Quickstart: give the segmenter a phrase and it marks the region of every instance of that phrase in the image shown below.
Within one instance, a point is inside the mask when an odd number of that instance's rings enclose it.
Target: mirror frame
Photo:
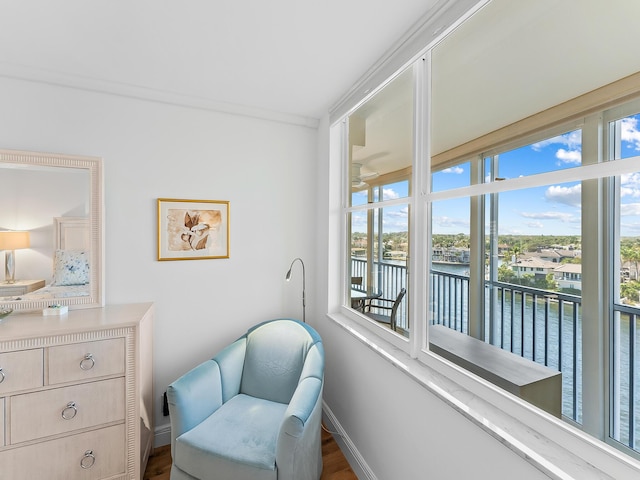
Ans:
[[[90,187],[89,210],[90,240],[90,294],[86,296],[71,297],[55,299],[55,305],[67,305],[70,309],[81,308],[95,308],[104,306],[104,212],[102,158],[96,157],[9,150],[0,150],[0,167],[4,164],[14,164],[83,169],[89,171]],[[28,310],[45,308],[53,303],[49,300],[24,300],[0,301],[0,305],[18,310]]]

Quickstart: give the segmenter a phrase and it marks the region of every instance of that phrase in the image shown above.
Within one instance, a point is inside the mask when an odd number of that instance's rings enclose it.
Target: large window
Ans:
[[[640,57],[626,45],[623,32],[633,30],[631,3],[604,4],[598,0],[531,3],[492,0],[407,69],[351,110],[344,119],[343,217],[345,228],[344,311],[367,327],[376,326],[391,342],[401,339],[410,355],[427,364],[443,351],[432,333],[454,334],[500,351],[500,359],[517,369],[535,365],[561,381],[556,408],[544,409],[589,434],[635,456],[640,456],[640,154]],[[494,383],[492,375],[462,361],[460,365]],[[394,322],[375,315],[390,315],[395,302]],[[387,310],[373,306],[378,299],[386,301]],[[609,49],[617,55],[598,55],[593,54]],[[572,31],[579,39],[566,37],[566,31]],[[640,15],[640,4],[632,7]]]
[[[407,70],[388,84],[372,98],[351,114],[348,119],[348,187],[349,242],[346,268],[349,306],[371,324],[408,338],[411,327],[408,312],[408,299],[407,264],[410,254],[410,212],[411,178],[413,159],[413,76],[411,70]]]
[[[581,129],[548,136],[515,148],[496,149],[494,153],[477,156],[476,160],[432,173],[432,185],[440,185],[440,199],[432,202],[431,303],[433,311],[429,323],[445,326],[499,347],[515,355],[562,373],[562,394],[554,411],[581,423],[582,367],[581,326],[582,258],[581,183],[576,181],[547,183],[551,180],[548,174],[579,166],[581,162]],[[474,196],[458,196],[465,182],[443,179],[448,176],[468,174],[472,163],[481,174],[476,182],[485,185],[485,194]],[[468,308],[471,295],[484,304],[481,308]],[[472,244],[479,254],[472,255]]]
[[[411,255],[409,214],[415,201],[411,188],[411,167],[351,179],[350,203],[345,209],[349,219],[348,306],[364,320],[409,340],[415,322],[438,325],[495,346],[514,356],[561,374],[561,392],[558,409],[549,411],[635,455],[640,449],[640,267],[640,137],[637,112],[621,116],[620,112],[640,110],[640,104],[630,102],[618,108],[591,114],[576,126],[558,127],[516,140],[496,143],[492,149],[432,170],[429,181],[431,192],[425,197],[429,218],[428,284],[426,318],[413,316],[406,301],[411,283],[407,261]],[[425,327],[425,338],[413,340],[419,344],[428,345],[429,332]],[[592,429],[599,424],[608,426],[606,432]]]
[[[610,327],[610,400],[611,404],[609,436],[627,447],[640,451],[640,279],[639,271],[640,261],[640,172],[633,171],[615,177],[612,181],[613,186],[611,194],[614,214],[614,257],[611,265],[613,285],[613,309]],[[610,160],[621,161],[637,159],[640,152],[640,130],[638,125],[640,106],[638,102],[622,107],[608,116],[614,116],[608,123],[608,152]],[[615,118],[625,112],[633,112],[620,118]]]
[[[599,437],[609,436],[613,443],[633,454],[640,451],[640,269],[640,134],[637,113],[621,116],[626,112],[640,112],[639,101],[586,117],[583,127],[550,134],[540,133],[514,147],[509,141],[485,153],[432,173],[431,215],[430,324],[444,326],[496,346],[513,354],[562,374],[561,413],[562,417]],[[608,433],[590,430],[597,424],[608,425]],[[612,176],[613,167],[622,174]],[[474,169],[483,175],[469,175]],[[603,124],[601,117],[612,119]],[[600,158],[598,152],[609,152]],[[609,402],[598,401],[608,396]],[[608,352],[605,361],[601,352]]]

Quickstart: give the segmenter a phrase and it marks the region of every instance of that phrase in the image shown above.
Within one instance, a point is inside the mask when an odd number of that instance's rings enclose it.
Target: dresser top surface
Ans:
[[[0,321],[0,342],[4,341],[38,337],[45,335],[55,335],[73,332],[91,331],[135,326],[153,310],[153,303],[139,303],[135,304],[110,305],[99,308],[77,309],[62,315],[43,315],[41,310],[34,311],[14,312]]]

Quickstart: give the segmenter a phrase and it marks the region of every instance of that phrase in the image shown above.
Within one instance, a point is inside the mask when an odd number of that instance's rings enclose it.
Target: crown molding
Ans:
[[[123,83],[115,82],[31,67],[13,63],[0,62],[0,77],[44,84],[85,91],[112,95],[146,101],[234,115],[243,116],[316,129],[319,124],[319,119],[315,118],[283,113],[259,108],[218,101],[203,97],[188,95]]]

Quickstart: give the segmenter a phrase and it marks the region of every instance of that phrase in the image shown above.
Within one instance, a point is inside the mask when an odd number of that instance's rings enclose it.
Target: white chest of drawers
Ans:
[[[39,312],[13,313],[0,324],[0,480],[27,480],[36,479],[59,480],[141,480],[152,445],[153,394],[152,389],[152,337],[153,305],[148,303],[75,310],[63,316],[44,316]]]

